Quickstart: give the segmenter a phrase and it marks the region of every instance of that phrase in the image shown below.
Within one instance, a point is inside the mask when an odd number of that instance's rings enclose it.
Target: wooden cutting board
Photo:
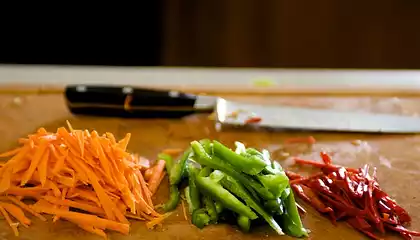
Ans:
[[[229,130],[219,133],[214,130],[213,123],[205,116],[192,116],[182,120],[133,120],[87,117],[74,117],[67,111],[62,95],[27,95],[21,96],[10,94],[0,95],[0,151],[4,151],[16,145],[16,140],[42,127],[54,132],[58,126],[65,126],[65,120],[69,120],[75,128],[95,129],[99,132],[111,131],[118,137],[123,137],[127,131],[133,133],[128,149],[151,159],[155,157],[160,150],[170,147],[186,147],[191,140],[205,138],[217,139],[231,146],[237,140],[245,142],[249,146],[269,149],[280,163],[286,166],[290,163],[290,158],[286,158],[284,152],[308,158],[316,158],[321,149],[334,152],[334,162],[355,168],[367,163],[377,166],[379,181],[382,187],[404,207],[408,210],[413,218],[412,229],[420,230],[420,136],[412,135],[366,135],[341,133],[245,132]],[[173,214],[158,230],[147,230],[142,222],[132,222],[130,236],[124,236],[117,233],[108,232],[110,239],[149,239],[157,239],[161,240],[178,239],[288,239],[290,238],[276,236],[269,228],[259,228],[248,234],[243,234],[234,227],[224,225],[210,226],[201,231],[191,225],[189,221],[184,218],[180,207],[177,214]],[[317,97],[251,97],[241,97],[242,101],[280,103],[297,106],[308,106],[316,108],[332,108],[359,111],[380,112],[413,115],[420,113],[420,98],[394,98],[346,97],[339,98]],[[42,239],[46,240],[61,239],[82,239],[91,240],[100,238],[85,232],[72,224],[61,220],[56,223],[44,223],[35,220],[30,229],[20,228],[21,239]],[[311,230],[310,239],[365,239],[365,237],[343,223],[336,226],[303,203],[308,212],[304,219],[305,226]],[[300,145],[282,145],[285,139],[292,137],[313,135],[318,141],[314,146]],[[0,220],[0,239],[14,239],[13,234],[4,220]],[[155,203],[161,203],[167,196],[167,185],[162,185]],[[351,143],[355,140],[362,140],[357,144]],[[389,239],[399,239],[390,235]]]

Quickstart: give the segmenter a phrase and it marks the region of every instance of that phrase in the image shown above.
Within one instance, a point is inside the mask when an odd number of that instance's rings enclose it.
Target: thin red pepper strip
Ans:
[[[332,221],[333,220],[335,219],[333,212],[333,209],[324,205],[324,204],[311,189],[303,185],[293,184],[291,186],[296,193],[304,200],[310,204],[321,213],[326,213],[330,215]]]
[[[302,175],[286,170],[285,173],[290,180],[292,180],[304,178]]]
[[[404,227],[400,225],[396,226],[393,226],[389,224],[385,224],[386,227],[398,232],[403,233],[409,234],[413,236],[420,236],[420,232],[414,231],[409,230]]]
[[[322,159],[325,164],[332,164],[332,160],[330,156],[325,152],[323,151],[324,152],[320,152],[320,155]]]
[[[344,217],[350,217],[347,222],[356,229],[362,232],[373,239],[381,239],[372,232],[376,230],[385,234],[385,228],[398,232],[404,239],[412,239],[412,236],[420,236],[419,232],[408,230],[402,225],[411,221],[409,214],[383,191],[380,188],[376,176],[376,168],[373,168],[372,176],[369,173],[370,166],[366,165],[359,169],[346,168],[334,165],[327,160],[323,159],[324,163],[310,160],[295,158],[295,163],[303,165],[310,165],[320,168],[322,172],[308,177],[304,177],[298,174],[288,171],[286,175],[290,176],[292,189],[296,192],[299,197],[308,202],[321,213],[325,212],[329,207],[332,211],[327,210],[333,222]],[[323,158],[323,152],[320,157]]]
[[[335,171],[340,168],[342,167],[340,166],[329,164],[327,164],[311,160],[307,160],[298,158],[294,158],[296,164],[307,165],[311,165],[315,167],[321,168],[325,168],[329,170]],[[356,173],[359,171],[356,169],[350,168],[346,168],[347,171]]]
[[[366,229],[364,229],[359,225],[360,223],[355,220],[351,220],[356,218],[353,218],[346,221],[352,226],[352,227],[368,236],[369,237],[376,240],[381,240],[383,239],[379,237],[374,234],[370,231]]]

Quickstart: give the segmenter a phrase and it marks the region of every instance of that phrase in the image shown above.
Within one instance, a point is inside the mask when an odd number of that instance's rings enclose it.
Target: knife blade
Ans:
[[[252,125],[260,128],[292,130],[323,131],[360,132],[377,133],[413,133],[420,132],[420,118],[387,114],[351,112],[286,106],[282,105],[273,106],[261,105],[232,101],[217,97],[200,95],[195,95],[174,91],[147,89],[128,86],[70,85],[65,88],[65,95],[68,107],[73,114],[134,118],[181,118],[196,113],[216,113],[216,123],[228,126],[243,127],[251,116],[258,116],[262,120]],[[241,112],[233,117],[232,113]]]

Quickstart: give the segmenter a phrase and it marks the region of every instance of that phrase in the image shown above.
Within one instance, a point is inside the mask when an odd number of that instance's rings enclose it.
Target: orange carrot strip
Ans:
[[[6,166],[1,169],[2,170],[1,174],[0,183],[0,192],[4,192],[8,190],[10,187],[11,183],[12,171],[11,167],[8,167]]]
[[[46,182],[47,178],[47,172],[49,156],[49,148],[47,148],[44,153],[42,157],[38,166],[37,167],[40,178],[41,185],[44,186]]]
[[[145,218],[135,215],[128,213],[125,214],[125,215],[127,218],[139,220],[147,220]]]
[[[18,196],[37,197],[38,197],[43,193],[47,192],[50,189],[46,188],[32,187],[23,188],[19,187],[13,187],[15,186],[11,187],[4,193]]]
[[[87,174],[90,181],[93,187],[102,206],[108,219],[112,220],[116,219],[114,214],[112,210],[116,207],[115,206],[108,196],[103,188],[99,183],[97,176],[83,163],[79,163],[85,173]]]
[[[99,214],[97,215],[102,215],[104,214],[104,210],[102,208],[94,206],[81,202],[74,201],[65,199],[60,199],[55,197],[49,196],[45,196],[42,198],[53,204],[58,205],[71,207],[86,211],[92,213]]]
[[[18,199],[17,198],[12,196],[8,196],[7,198],[12,202],[19,206],[20,207],[24,210],[30,213],[38,218],[43,221],[44,221],[48,220],[43,216],[32,210],[29,206],[22,202]]]
[[[131,136],[130,132],[129,134],[128,132],[125,137],[121,140],[118,142],[118,146],[124,151],[126,151],[126,149],[130,140]]]
[[[79,130],[75,132],[78,143],[80,148],[81,156],[82,158],[84,155],[84,132]]]
[[[120,232],[124,234],[129,234],[129,224],[120,223],[111,220],[100,218],[96,216],[88,214],[66,211],[58,209],[51,207],[52,205],[44,203],[41,203],[36,206],[34,204],[34,207],[37,211],[59,216],[62,218],[73,221],[76,221],[81,224],[85,224],[93,226],[98,228],[105,229],[109,229]]]
[[[140,182],[141,188],[142,186],[142,191],[145,197],[145,199],[148,205],[152,206],[153,205],[151,197],[151,193],[141,173],[142,172],[137,172],[137,175]]]
[[[81,190],[83,189],[77,189],[77,188],[73,191],[76,193],[78,193],[77,197],[84,199],[94,202],[96,205],[101,206],[99,202],[98,198],[97,198],[95,193],[91,191]]]
[[[25,170],[28,169],[31,163],[31,159],[27,157],[26,158],[22,158],[20,161],[13,164],[13,168],[12,173],[14,174]]]
[[[28,228],[31,223],[31,220],[26,217],[24,213],[20,208],[15,205],[10,203],[0,202],[0,206],[2,207],[15,218],[25,227]]]
[[[164,171],[166,162],[163,160],[159,160],[154,168],[154,169],[153,173],[148,182],[149,186],[148,186],[152,194],[154,194],[159,186],[160,185],[161,177]]]
[[[113,134],[109,132],[106,132],[106,135],[110,141],[112,145],[115,145],[116,144],[116,140]]]
[[[18,237],[19,235],[19,233],[17,227],[17,223],[13,223],[12,220],[11,220],[9,215],[6,211],[1,205],[0,207],[0,211],[8,223],[10,227],[11,227],[13,231],[15,236]]]
[[[21,183],[21,186],[23,186],[28,182],[38,165],[48,145],[47,146],[48,142],[46,140],[42,139],[38,148],[35,153],[30,165],[29,169],[27,170],[23,176]]]
[[[14,149],[0,154],[0,158],[3,158],[12,156],[20,152],[23,148],[24,147],[20,147],[15,149]]]
[[[80,228],[84,229],[84,230],[89,232],[100,236],[104,238],[105,239],[107,239],[107,235],[106,234],[102,229],[98,228],[88,225],[81,224],[77,224],[77,222],[73,222],[76,223]],[[70,219],[69,221],[71,221]]]
[[[159,224],[166,218],[172,214],[172,212],[168,212],[170,213],[165,213],[165,214],[160,216],[160,217],[152,219],[152,220],[146,223],[147,228],[149,229],[153,229],[154,227],[155,226]]]
[[[61,196],[61,192],[60,190],[55,183],[49,180],[47,180],[45,186],[46,187],[52,190],[53,193],[55,197],[59,197]]]

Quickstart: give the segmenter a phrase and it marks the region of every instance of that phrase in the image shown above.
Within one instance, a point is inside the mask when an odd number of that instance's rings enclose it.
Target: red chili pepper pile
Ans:
[[[369,173],[369,166],[367,165],[360,169],[346,168],[332,164],[330,156],[324,152],[320,153],[323,162],[295,158],[296,164],[303,165],[310,165],[320,168],[322,172],[308,177],[304,177],[294,172],[286,171],[286,173],[291,180],[291,186],[295,193],[303,200],[310,204],[318,211],[329,216],[334,224],[339,220],[343,220],[356,229],[373,239],[382,239],[374,232],[378,232],[383,235],[386,230],[397,232],[405,239],[412,239],[413,236],[420,236],[420,232],[411,231],[403,227],[410,223],[411,219],[407,211],[402,208],[381,189],[376,178],[376,168],[373,168],[372,174]]]

